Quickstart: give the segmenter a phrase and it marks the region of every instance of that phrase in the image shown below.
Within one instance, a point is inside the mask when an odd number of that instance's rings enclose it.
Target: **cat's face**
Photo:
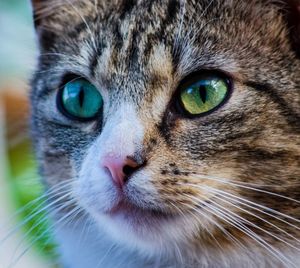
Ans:
[[[215,239],[226,249],[237,247],[235,238],[258,247],[263,246],[252,238],[254,233],[273,245],[295,244],[293,237],[300,239],[299,229],[292,227],[300,218],[299,204],[294,200],[300,200],[299,179],[299,126],[300,62],[289,36],[289,28],[278,6],[268,1],[171,1],[66,1],[50,2],[40,10],[39,28],[41,44],[41,56],[32,92],[32,113],[33,131],[42,173],[49,187],[61,185],[62,181],[69,181],[72,198],[109,234],[125,243],[153,249],[188,245],[195,248],[210,247],[218,250]],[[87,89],[81,95],[93,90],[91,96],[73,96],[91,116],[74,116],[74,107],[67,107],[68,87],[76,87],[75,80]],[[218,100],[211,98],[209,91],[216,81],[223,95]],[[191,97],[192,85],[203,82],[211,85],[195,87],[205,92]],[[203,109],[204,101],[211,101],[211,105]],[[89,102],[82,104],[89,97]]]

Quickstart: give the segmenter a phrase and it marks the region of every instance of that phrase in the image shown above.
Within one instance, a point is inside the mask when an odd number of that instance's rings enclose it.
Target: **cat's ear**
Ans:
[[[289,28],[290,32],[290,36],[293,47],[295,50],[299,58],[300,58],[300,0],[285,0],[284,3],[285,5],[283,9],[284,15],[287,21]]]
[[[38,12],[38,11],[40,8],[42,0],[31,0],[32,9],[33,17],[34,25],[37,26],[38,22],[37,16]]]
[[[57,7],[57,6],[59,2],[64,2],[64,0],[57,1],[51,0],[31,0],[33,14],[34,24],[37,29],[42,23],[42,21],[46,21],[49,16],[50,18],[51,13],[53,13]]]
[[[63,27],[61,21],[65,16],[61,14],[63,14],[63,9],[67,2],[72,0],[31,0],[33,18],[37,36],[41,50],[48,50],[52,46],[55,39],[58,36],[63,32]]]

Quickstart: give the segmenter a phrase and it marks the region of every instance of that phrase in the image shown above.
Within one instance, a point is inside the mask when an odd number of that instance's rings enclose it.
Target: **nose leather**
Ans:
[[[109,172],[113,181],[118,187],[122,188],[130,175],[139,167],[138,163],[128,156],[127,157],[117,156],[106,156],[103,160],[103,165]]]

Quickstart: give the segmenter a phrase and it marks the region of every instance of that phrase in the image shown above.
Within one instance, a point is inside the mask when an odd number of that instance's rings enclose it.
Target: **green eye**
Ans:
[[[94,87],[91,83],[84,79],[77,79],[67,83],[64,87],[59,96],[59,105],[62,109],[62,111],[65,115],[75,119],[84,120],[89,120],[95,117],[103,105],[103,100],[101,95],[95,86]]]
[[[225,79],[220,76],[216,75],[201,75],[184,84],[180,93],[180,100],[182,108],[189,114],[193,116],[200,115],[208,112],[213,110],[221,105],[225,100],[228,95],[230,87],[229,84],[228,79]]]

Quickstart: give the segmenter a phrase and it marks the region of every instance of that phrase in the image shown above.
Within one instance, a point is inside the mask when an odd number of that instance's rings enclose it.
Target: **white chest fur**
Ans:
[[[198,256],[197,264],[180,264],[173,261],[177,258],[170,259],[163,256],[164,255],[148,257],[146,253],[144,256],[136,251],[130,250],[119,244],[105,233],[94,226],[80,222],[64,227],[56,229],[56,237],[59,244],[59,252],[61,255],[61,260],[65,268],[151,268],[227,268],[263,268],[272,267],[276,268],[293,267],[293,268],[300,267],[300,258],[299,254],[284,253],[281,251],[284,255],[289,257],[296,266],[286,263],[281,263],[275,258],[258,248],[255,249],[255,246],[247,252],[244,250],[237,249],[237,251],[220,255],[210,254],[207,252],[201,256]]]
[[[131,252],[128,250],[117,244],[104,233],[98,230],[100,229],[95,230],[95,227],[86,225],[85,226],[81,225],[76,226],[76,223],[75,226],[69,226],[57,229],[56,232],[56,238],[59,245],[59,253],[61,256],[61,260],[65,268],[116,268],[118,267],[127,268],[156,267],[154,263],[141,257],[138,253]]]

